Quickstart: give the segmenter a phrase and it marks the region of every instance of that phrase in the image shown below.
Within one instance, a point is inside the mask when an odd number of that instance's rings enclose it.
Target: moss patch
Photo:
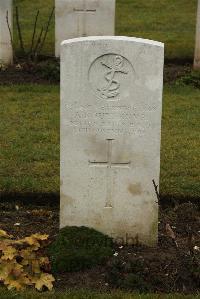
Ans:
[[[66,227],[61,229],[56,239],[50,246],[48,251],[52,262],[52,271],[55,273],[59,273],[77,271],[85,269],[97,265],[104,263],[108,257],[112,256],[113,252],[113,244],[112,239],[95,230],[84,227]]]

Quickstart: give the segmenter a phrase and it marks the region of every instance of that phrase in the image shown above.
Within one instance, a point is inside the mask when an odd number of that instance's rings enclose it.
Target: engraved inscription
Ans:
[[[156,112],[154,111],[158,108],[156,104],[146,105],[145,109],[142,110],[140,106],[136,108],[134,105],[122,105],[114,103],[109,103],[95,107],[89,104],[85,105],[80,105],[78,101],[72,105],[74,106],[67,105],[66,108],[68,112],[68,116],[66,120],[65,119],[65,124],[73,129],[74,133],[98,133],[107,134],[112,133],[115,135],[122,135],[120,134],[131,136],[131,135],[138,136],[143,136],[148,133],[149,130],[153,129],[153,123],[148,120],[153,118],[149,115]]]
[[[107,54],[97,58],[92,64],[89,71],[89,80],[93,90],[98,98],[109,101],[116,101],[121,99],[126,94],[128,87],[127,83],[133,80],[133,75],[134,71],[132,66],[128,60],[124,57],[120,55],[116,54]]]
[[[99,161],[101,162],[95,161],[89,161],[89,165],[92,167],[106,167],[107,172],[106,173],[107,190],[106,195],[106,201],[105,208],[111,208],[113,207],[112,202],[113,185],[112,178],[112,168],[129,168],[131,163],[130,161],[126,162],[112,162],[112,148],[114,139],[107,139],[107,157],[106,161]]]

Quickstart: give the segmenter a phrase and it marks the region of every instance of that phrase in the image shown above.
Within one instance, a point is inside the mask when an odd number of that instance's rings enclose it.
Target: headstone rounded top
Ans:
[[[125,41],[138,43],[152,45],[152,46],[156,46],[164,48],[164,43],[152,40],[140,38],[123,36],[90,36],[88,37],[82,37],[70,39],[62,41],[61,46],[67,45],[67,44],[83,42],[92,41]]]

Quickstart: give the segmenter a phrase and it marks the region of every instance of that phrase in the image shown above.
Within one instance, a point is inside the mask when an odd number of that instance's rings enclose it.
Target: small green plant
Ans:
[[[135,289],[141,292],[141,293],[145,293],[149,291],[151,291],[151,285],[148,284],[145,280],[142,275],[131,273],[130,272],[124,280],[122,285],[124,289],[131,290]]]
[[[106,278],[108,282],[109,283],[114,286],[128,290],[136,290],[142,293],[146,292],[151,291],[152,287],[151,285],[146,278],[146,277],[150,273],[145,273],[147,267],[144,260],[142,259],[124,259],[120,257],[119,258],[117,257],[118,258],[113,258],[107,265]]]
[[[66,227],[61,229],[55,241],[50,245],[48,250],[52,264],[52,271],[55,273],[69,272],[82,270],[97,265],[104,263],[108,257],[112,256],[113,253],[112,244],[113,246],[112,239],[93,229],[88,228],[84,227]]]
[[[184,271],[181,272],[181,274],[185,272],[190,274],[191,281],[196,282],[199,287],[200,285],[200,253],[199,248],[197,251],[192,254],[189,254],[189,253],[185,255],[183,261],[184,259],[183,265]],[[188,282],[188,278],[187,276],[187,280]]]
[[[187,74],[176,81],[176,84],[179,85],[189,85],[194,87],[200,89],[200,72],[198,71],[192,71],[192,72]]]
[[[42,79],[48,80],[50,82],[59,82],[60,78],[60,65],[58,61],[56,60],[46,60],[48,61],[39,62],[35,68],[35,73]]]
[[[20,290],[28,286],[34,286],[38,290],[42,290],[45,286],[48,290],[52,290],[54,278],[51,274],[47,273],[50,267],[50,265],[48,257],[44,257],[41,250],[45,245],[49,235],[34,234],[30,236],[23,239],[18,240],[14,240],[13,236],[9,235],[4,231],[0,229],[0,280],[6,285],[9,290],[12,289]]]

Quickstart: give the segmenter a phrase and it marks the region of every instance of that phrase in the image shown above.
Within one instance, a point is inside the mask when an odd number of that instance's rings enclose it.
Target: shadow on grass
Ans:
[[[0,192],[0,202],[7,202],[15,204],[15,203],[19,202],[23,204],[24,205],[33,205],[51,207],[58,207],[60,203],[60,193],[53,192],[49,193],[23,192],[25,193],[11,192]],[[200,199],[200,197],[189,196],[179,196],[171,194],[165,195],[160,194],[160,199],[161,197],[159,205],[163,208],[174,207],[177,205],[182,204],[186,202],[190,202],[199,205]]]
[[[18,203],[19,202],[25,205],[30,205],[43,206],[48,207],[59,206],[60,200],[60,194],[51,192],[47,193],[26,192],[22,193],[14,192],[0,192],[0,202]]]

